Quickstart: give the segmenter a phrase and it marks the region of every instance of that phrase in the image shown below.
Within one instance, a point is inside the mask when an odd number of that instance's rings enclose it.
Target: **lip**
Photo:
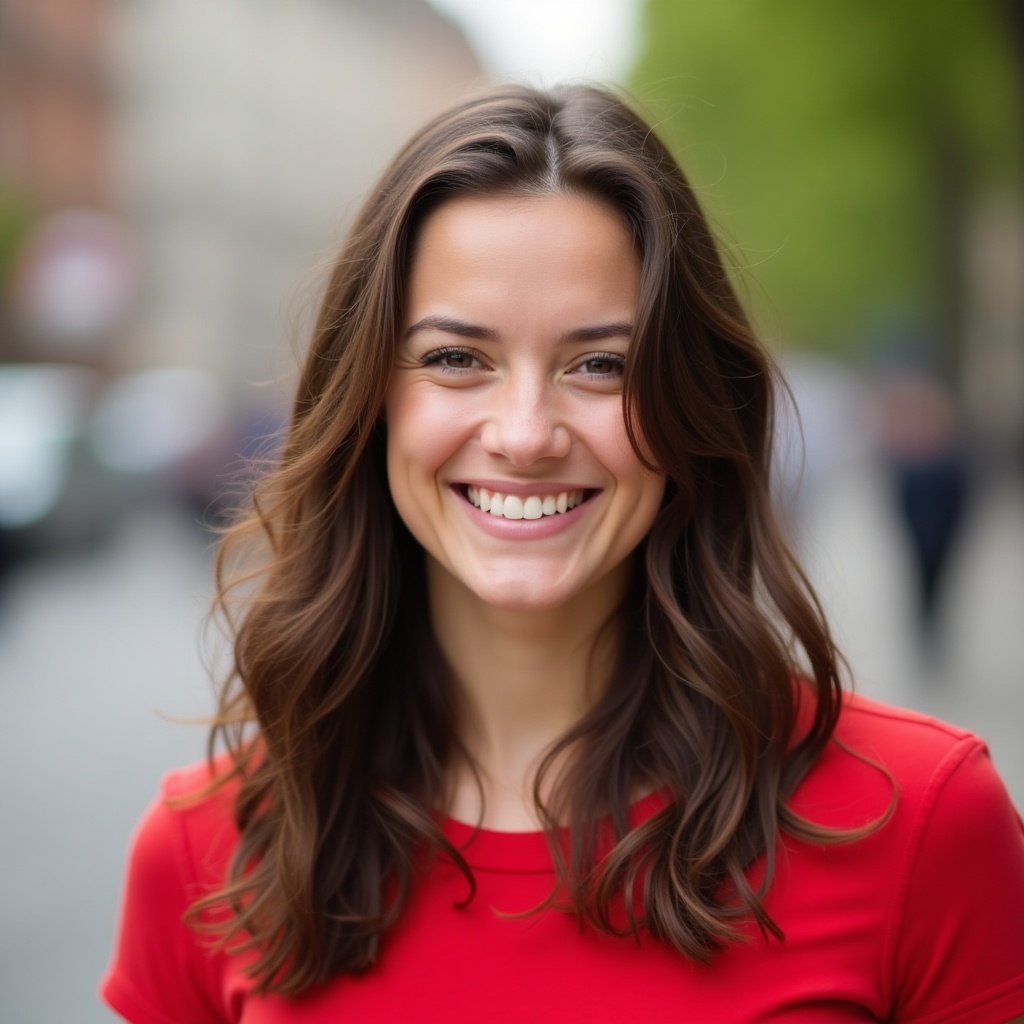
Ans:
[[[456,481],[450,486],[462,496],[467,486],[472,486],[503,494],[508,494],[524,497],[539,495],[557,494],[562,491],[570,491],[579,490],[587,492],[596,492],[599,488],[576,482],[566,482],[554,480],[542,480],[523,482],[504,481],[496,479],[475,478]]]
[[[502,493],[525,496],[556,493],[563,490],[583,490],[590,496],[569,511],[532,520],[509,520],[499,516],[494,516],[473,505],[466,497],[465,490],[470,482],[454,484],[451,488],[452,493],[471,521],[484,532],[497,539],[538,540],[557,535],[571,528],[587,514],[600,489],[566,485],[556,482],[539,481],[532,485],[509,485],[496,480],[482,481],[473,480],[471,485],[482,487]]]

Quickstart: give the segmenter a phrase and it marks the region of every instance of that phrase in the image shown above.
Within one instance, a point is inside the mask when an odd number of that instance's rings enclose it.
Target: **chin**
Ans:
[[[601,571],[600,567],[575,564],[554,566],[549,564],[534,565],[532,572],[520,560],[514,565],[497,566],[492,563],[489,572],[474,572],[463,577],[463,584],[480,602],[494,608],[512,612],[552,612],[575,605],[588,606],[598,609],[617,603],[626,584],[627,576],[625,563],[609,571]]]
[[[550,613],[580,603],[601,608],[618,600],[625,585],[625,573],[602,571],[600,566],[559,559],[555,562],[549,559],[531,560],[520,555],[514,558],[456,563],[428,560],[428,574],[432,580],[432,597],[445,605],[460,604],[466,600],[500,611]]]
[[[491,607],[505,611],[548,611],[556,609],[569,602],[573,596],[571,588],[536,580],[506,580],[497,583],[490,581],[470,588],[477,598],[483,603]]]

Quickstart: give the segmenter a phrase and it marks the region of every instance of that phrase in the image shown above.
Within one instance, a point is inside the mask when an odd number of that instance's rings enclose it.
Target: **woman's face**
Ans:
[[[612,602],[625,591],[628,557],[650,529],[663,495],[665,478],[642,467],[629,442],[623,421],[622,384],[638,302],[640,259],[617,212],[600,202],[578,196],[458,198],[443,205],[425,219],[413,248],[402,336],[386,404],[388,478],[397,511],[426,552],[433,594],[461,586],[489,605],[511,609],[552,609],[601,587]]]

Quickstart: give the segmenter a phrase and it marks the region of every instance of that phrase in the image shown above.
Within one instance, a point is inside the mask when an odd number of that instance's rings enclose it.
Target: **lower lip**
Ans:
[[[596,493],[572,509],[565,512],[530,520],[524,519],[512,520],[486,512],[470,503],[462,492],[453,488],[453,493],[464,508],[472,521],[491,536],[503,539],[531,540],[547,538],[570,528],[584,516],[596,496]]]

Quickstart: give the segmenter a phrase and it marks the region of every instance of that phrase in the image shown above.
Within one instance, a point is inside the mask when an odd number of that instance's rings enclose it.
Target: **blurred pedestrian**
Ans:
[[[969,474],[966,453],[958,432],[955,405],[946,388],[935,378],[922,371],[912,372],[904,370],[883,380],[879,388],[882,450],[890,473],[897,512],[909,544],[915,575],[918,621],[925,652],[935,654],[937,650],[939,610],[948,568],[962,530],[968,508]]]

